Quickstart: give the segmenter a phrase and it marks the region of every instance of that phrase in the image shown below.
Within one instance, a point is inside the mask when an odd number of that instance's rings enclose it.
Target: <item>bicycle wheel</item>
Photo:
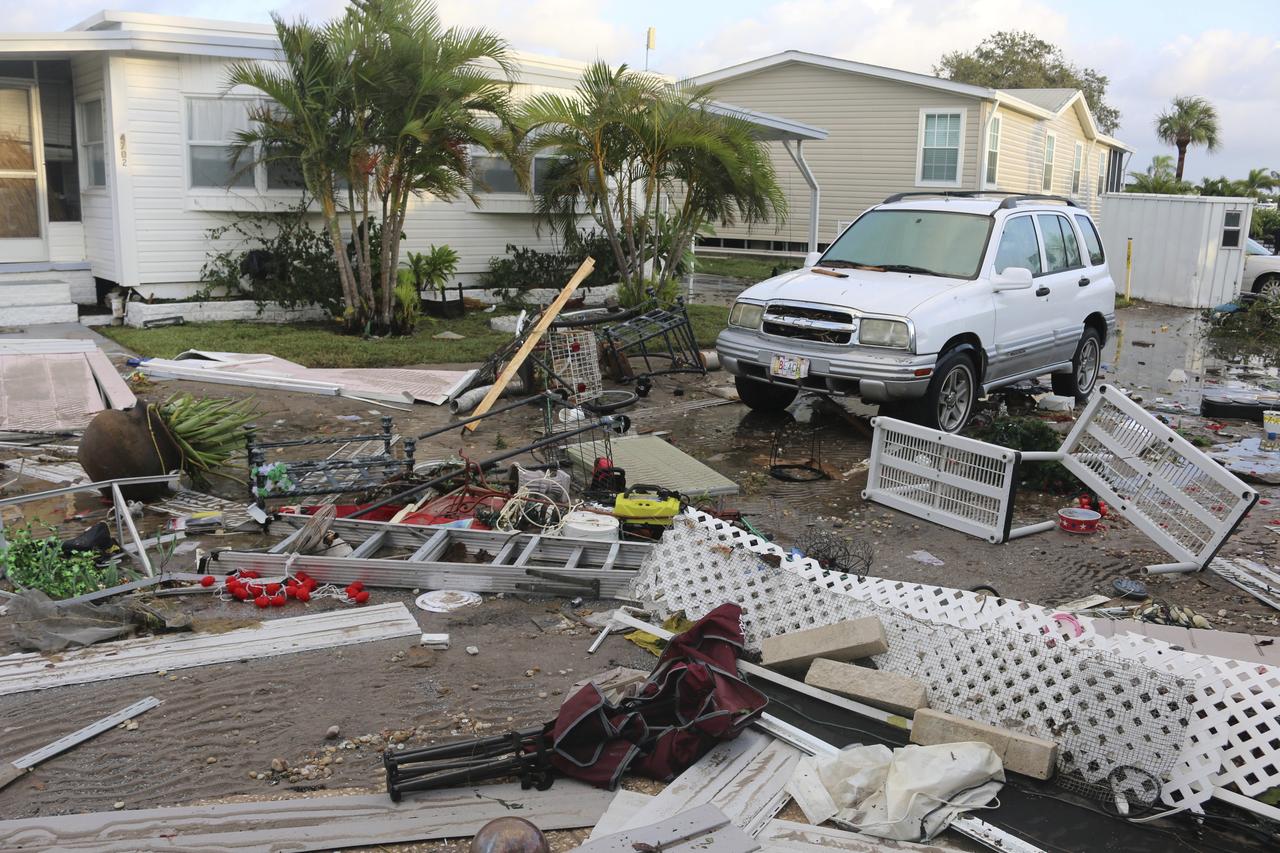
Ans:
[[[581,407],[595,414],[607,414],[621,410],[635,404],[639,398],[635,392],[624,389],[612,389],[603,391],[596,397],[591,400],[582,403]]]
[[[588,327],[608,323],[621,322],[632,318],[640,314],[642,310],[638,307],[627,310],[612,310],[608,308],[597,308],[563,313],[551,324],[551,328],[573,328]]]

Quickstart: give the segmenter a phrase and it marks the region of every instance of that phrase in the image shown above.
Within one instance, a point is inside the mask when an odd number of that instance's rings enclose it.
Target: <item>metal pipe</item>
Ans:
[[[598,428],[609,428],[614,419],[606,416],[597,421],[567,432],[551,435],[525,446],[511,450],[490,457],[473,464],[482,470],[505,460],[564,440]],[[397,503],[402,504],[433,487],[449,480],[466,471],[469,466],[456,468],[405,491],[381,500],[347,516],[348,519],[355,519],[388,505]],[[457,427],[458,422],[447,427],[451,429]],[[421,438],[437,433],[427,433]],[[479,420],[478,416],[470,420]]]
[[[545,401],[549,399],[555,400],[559,398],[546,392],[542,392],[519,400],[503,406],[489,410],[483,414],[470,416],[461,420],[453,421],[446,425],[429,431],[419,435],[417,439],[421,441],[483,419],[495,415],[526,406],[536,402]],[[474,389],[478,391],[483,389]]]
[[[808,252],[814,252],[818,251],[818,225],[820,205],[820,188],[816,178],[804,158],[802,150],[802,141],[797,139],[794,151],[788,140],[783,140],[783,146],[798,168],[811,191],[808,244]]]

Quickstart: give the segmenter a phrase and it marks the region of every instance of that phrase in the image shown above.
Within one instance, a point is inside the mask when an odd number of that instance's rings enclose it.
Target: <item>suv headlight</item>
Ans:
[[[729,318],[729,325],[739,327],[754,329],[760,329],[764,309],[763,305],[741,302],[736,302],[732,309]]]
[[[910,333],[907,323],[901,321],[880,319],[861,319],[859,326],[859,343],[863,345],[907,349],[910,345]]]

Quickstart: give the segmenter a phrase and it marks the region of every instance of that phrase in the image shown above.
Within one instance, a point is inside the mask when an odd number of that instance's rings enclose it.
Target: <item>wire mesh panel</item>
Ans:
[[[596,334],[590,329],[550,329],[546,335],[547,348],[554,377],[563,383],[570,395],[569,401],[575,405],[595,399],[603,391]]]
[[[1009,534],[1019,455],[1016,451],[890,418],[872,418],[874,430],[867,484],[862,497],[994,543],[1005,542]]]
[[[569,473],[573,489],[579,493],[590,489],[597,471],[612,466],[612,441],[623,422],[619,421],[616,425],[600,424],[581,432],[585,426],[604,420],[600,416],[575,407],[560,406],[549,401],[544,408],[544,435],[549,438],[560,437],[543,448],[540,452],[542,462]]]
[[[1256,492],[1111,385],[1101,385],[1061,448],[1064,466],[1178,560],[1204,568],[1259,496]]]

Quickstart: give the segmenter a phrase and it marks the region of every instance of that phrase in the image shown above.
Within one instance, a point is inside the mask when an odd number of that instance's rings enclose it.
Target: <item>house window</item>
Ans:
[[[84,185],[86,189],[106,187],[105,146],[103,120],[103,103],[101,98],[93,98],[80,102],[79,144],[82,162],[84,163]]]
[[[249,128],[248,112],[253,102],[247,99],[227,98],[188,98],[187,144],[189,168],[189,185],[194,188],[255,188],[254,169],[246,162],[235,163],[235,133]]]
[[[1053,184],[1053,165],[1056,141],[1056,137],[1052,134],[1046,134],[1044,150],[1043,165],[1042,190],[1046,192],[1051,192]]]
[[[991,118],[987,142],[987,155],[985,179],[985,183],[990,186],[995,186],[997,183],[1001,120],[999,116]]]
[[[1105,192],[1105,173],[1106,169],[1105,160],[1105,152],[1098,154],[1097,187],[1097,194],[1100,198]]]
[[[1222,248],[1241,248],[1242,214],[1241,210],[1229,210],[1224,213],[1224,223],[1221,244]]]
[[[477,191],[492,193],[524,193],[517,175],[511,165],[506,159],[487,153],[475,153],[472,158],[472,174]],[[552,166],[559,158],[550,154],[534,156],[532,163],[532,192],[536,194],[542,191]]]
[[[963,113],[922,110],[921,115],[921,126],[918,175],[919,182],[925,184],[959,184],[961,140],[963,131]]]
[[[1071,194],[1076,195],[1080,193],[1082,184],[1082,172],[1084,160],[1084,152],[1082,143],[1077,142],[1074,149],[1074,153]]]

